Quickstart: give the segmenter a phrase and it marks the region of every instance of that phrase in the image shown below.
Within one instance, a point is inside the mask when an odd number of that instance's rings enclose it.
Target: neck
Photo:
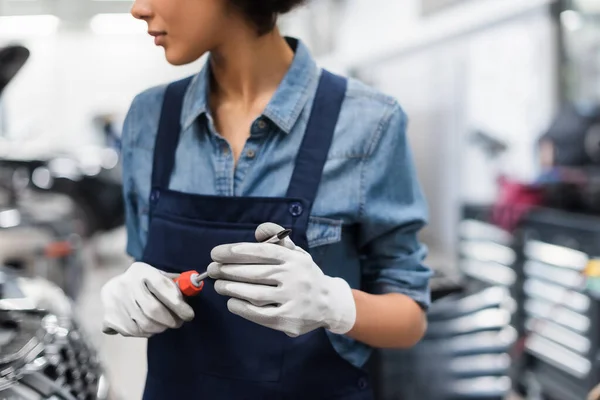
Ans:
[[[271,96],[275,91],[291,65],[294,56],[293,52],[276,28],[274,31],[261,37],[257,37],[246,33],[238,35],[233,32],[226,42],[211,52],[210,63],[213,80],[211,89],[212,95],[221,101],[231,101],[240,102],[249,107],[258,99]]]

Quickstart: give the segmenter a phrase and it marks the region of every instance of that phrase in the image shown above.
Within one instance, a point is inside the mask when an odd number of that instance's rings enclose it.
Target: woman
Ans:
[[[153,88],[135,97],[126,121],[123,134],[124,188],[127,207],[128,252],[136,261],[125,273],[109,281],[102,291],[105,332],[148,338],[148,372],[144,399],[372,399],[367,374],[362,370],[372,347],[411,347],[425,333],[429,270],[421,263],[426,252],[416,237],[426,218],[425,203],[416,178],[406,140],[406,116],[395,101],[354,80],[348,80],[320,70],[301,41],[282,37],[275,26],[277,16],[300,4],[301,0],[136,0],[131,13],[146,22],[157,45],[164,47],[167,60],[175,66],[192,62],[208,52],[210,57],[200,74],[164,87]],[[184,299],[172,279],[182,272],[193,269],[211,274],[199,296]],[[276,244],[258,243],[283,228],[292,228],[291,238]]]

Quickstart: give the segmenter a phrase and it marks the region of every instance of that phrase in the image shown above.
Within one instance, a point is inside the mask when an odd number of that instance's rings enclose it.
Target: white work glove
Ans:
[[[101,292],[101,296],[104,308],[103,332],[109,334],[119,333],[124,336],[131,337],[148,337],[164,331],[169,328],[180,328],[185,321],[191,321],[194,317],[194,311],[185,301],[179,288],[173,279],[179,275],[165,273],[145,263],[136,262],[124,273],[115,277],[105,284]]]
[[[343,279],[330,277],[324,274],[306,251],[294,245],[291,239],[287,238],[277,244],[257,243],[235,243],[215,247],[210,255],[214,261],[208,268],[209,277],[216,279],[215,292],[232,298],[228,300],[228,309],[233,313],[255,323],[283,332],[292,337],[302,335],[318,328],[323,327],[337,334],[344,334],[353,328],[356,317],[356,306],[350,286]],[[282,230],[279,225],[269,223],[260,225],[255,234],[258,241],[272,236]]]

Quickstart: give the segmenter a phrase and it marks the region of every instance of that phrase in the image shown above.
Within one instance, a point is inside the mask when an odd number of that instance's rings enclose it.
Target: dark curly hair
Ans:
[[[258,35],[263,35],[273,30],[276,24],[278,15],[287,13],[296,7],[306,3],[307,0],[229,0],[233,7],[240,11],[244,16],[256,26]]]

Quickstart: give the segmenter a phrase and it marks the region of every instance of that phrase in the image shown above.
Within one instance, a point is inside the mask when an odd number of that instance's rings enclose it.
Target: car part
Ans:
[[[69,300],[57,287],[44,280],[28,280],[2,268],[0,272],[0,397],[17,400],[109,400],[113,398],[106,378],[95,351],[79,328],[70,311]],[[27,293],[35,293],[37,298],[30,297]]]

